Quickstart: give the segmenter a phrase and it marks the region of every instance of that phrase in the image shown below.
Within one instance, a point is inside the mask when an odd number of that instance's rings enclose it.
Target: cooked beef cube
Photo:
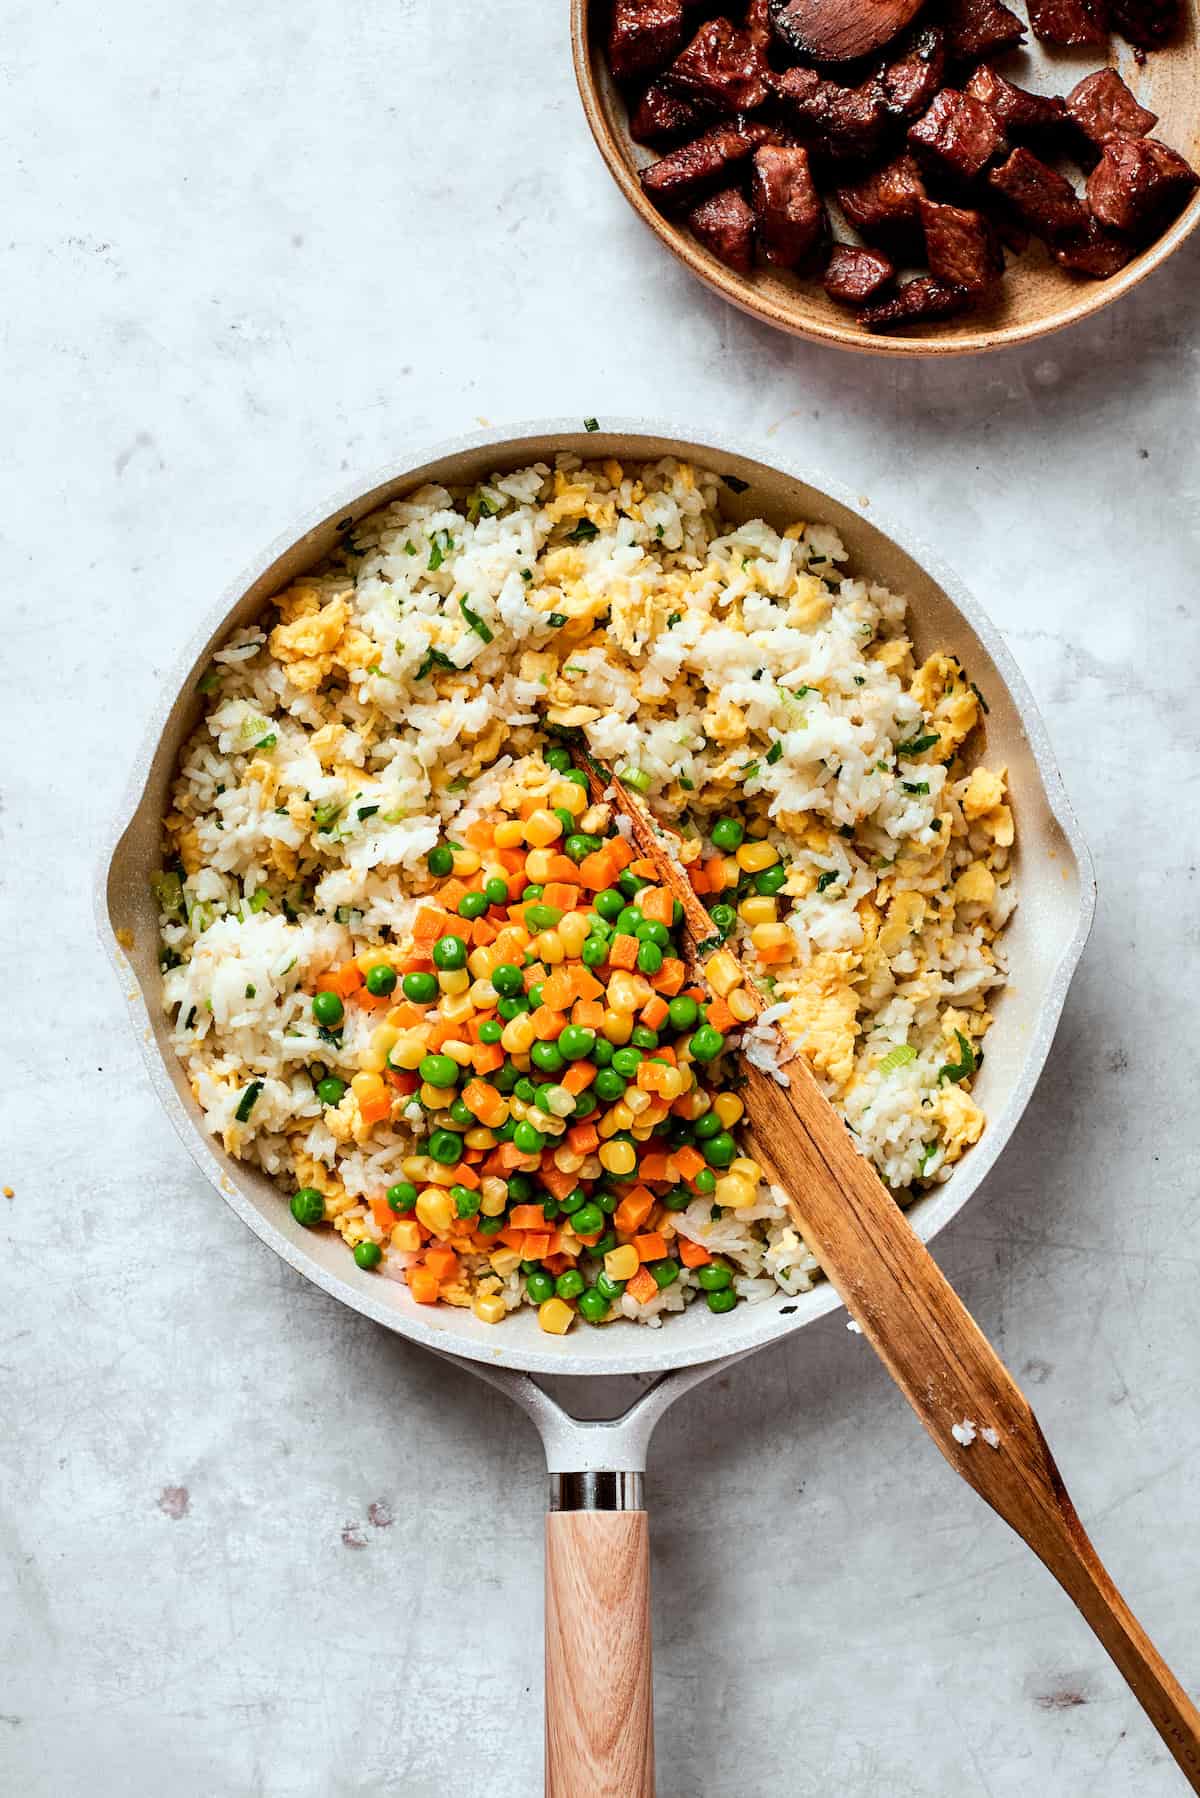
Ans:
[[[981,64],[970,78],[965,91],[987,108],[1008,137],[1014,141],[1029,139],[1034,141],[1063,139],[1068,129],[1067,105],[1060,96],[1044,96],[1032,93],[1009,81],[988,66]]]
[[[902,286],[894,297],[863,309],[859,316],[868,329],[873,331],[914,322],[946,318],[965,309],[970,297],[963,288],[944,282],[931,275],[911,280]]]
[[[896,270],[890,259],[878,251],[842,244],[834,246],[822,283],[830,297],[842,304],[857,307],[869,302],[894,280]]]
[[[703,102],[724,113],[749,112],[760,106],[768,94],[767,67],[764,49],[723,17],[707,21],[665,72],[664,79],[674,89],[691,99]]]
[[[739,125],[728,123],[719,124],[692,141],[669,153],[639,173],[643,189],[651,199],[663,206],[690,205],[716,186],[733,166],[749,157],[758,146],[772,137],[772,131],[753,120]]]
[[[889,115],[906,120],[915,119],[926,110],[943,83],[946,63],[945,35],[939,27],[932,25],[919,29],[904,50],[880,70],[875,85]]]
[[[1088,216],[1083,234],[1076,238],[1069,238],[1054,247],[1052,253],[1056,262],[1069,270],[1099,279],[1104,279],[1116,273],[1127,264],[1135,252],[1136,246],[1127,239],[1109,231],[1092,218]]]
[[[736,188],[726,188],[710,196],[688,213],[687,221],[696,238],[719,259],[739,273],[748,273],[753,266],[755,215],[742,193]]]
[[[959,183],[973,181],[1004,148],[1004,135],[991,112],[975,98],[952,88],[944,88],[936,97],[926,114],[909,129],[908,140],[922,162],[933,172]]]
[[[850,88],[824,78],[810,68],[793,68],[774,78],[774,89],[790,123],[806,147],[835,161],[867,160],[880,153],[890,122],[883,101],[873,84]]]
[[[686,33],[682,0],[614,0],[608,43],[609,64],[615,80],[624,81],[654,73],[668,63],[685,41]]]
[[[751,0],[746,12],[744,29],[754,42],[765,50],[769,47],[773,40],[769,0]]]
[[[775,33],[792,53],[823,63],[846,63],[873,54],[897,37],[919,13],[926,0],[771,0],[771,14]]]
[[[973,292],[981,292],[1004,273],[1003,252],[994,226],[980,211],[924,200],[920,209],[930,271],[938,278]]]
[[[1111,26],[1133,44],[1143,49],[1159,48],[1173,37],[1181,26],[1184,13],[1182,0],[1110,0]]]
[[[944,14],[950,56],[954,61],[973,62],[1019,47],[1025,39],[1024,26],[1017,14],[999,0],[949,0]]]
[[[660,80],[656,80],[647,87],[630,120],[630,133],[636,142],[650,145],[671,143],[701,133],[712,120],[711,109],[675,93]]]
[[[757,221],[758,242],[767,261],[791,269],[814,258],[814,253],[826,246],[829,234],[828,213],[812,179],[807,150],[801,147],[764,146],[755,151],[750,192]]]
[[[1070,182],[1023,147],[1018,147],[1001,167],[991,172],[988,179],[993,189],[1002,196],[1024,225],[1052,244],[1082,235],[1086,227],[1086,216],[1083,206]]]
[[[1036,36],[1044,42],[1061,47],[1106,45],[1108,40],[1107,0],[1027,0],[1030,23]]]
[[[1199,181],[1196,173],[1183,157],[1154,138],[1126,137],[1111,141],[1087,183],[1087,198],[1090,211],[1101,224],[1142,242],[1159,234],[1182,208]]]
[[[1158,115],[1143,108],[1115,70],[1106,68],[1082,79],[1067,97],[1066,106],[1073,122],[1088,140],[1100,150],[1116,136],[1146,136],[1157,122]]]
[[[886,248],[903,249],[920,238],[920,202],[926,194],[917,164],[911,156],[905,154],[892,163],[854,183],[838,186],[837,199],[849,223],[871,242],[879,242]]]

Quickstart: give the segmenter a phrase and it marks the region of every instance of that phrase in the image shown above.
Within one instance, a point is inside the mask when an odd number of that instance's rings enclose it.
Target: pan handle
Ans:
[[[639,1472],[552,1473],[549,1512],[546,1519],[545,1741],[547,1798],[655,1798],[648,1515],[643,1507],[643,1478]]]

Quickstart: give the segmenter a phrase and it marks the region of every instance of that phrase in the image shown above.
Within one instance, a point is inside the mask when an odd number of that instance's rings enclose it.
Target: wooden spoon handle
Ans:
[[[547,1798],[654,1798],[654,1759],[648,1518],[644,1511],[564,1511],[546,1515],[546,1612],[545,1681]]]

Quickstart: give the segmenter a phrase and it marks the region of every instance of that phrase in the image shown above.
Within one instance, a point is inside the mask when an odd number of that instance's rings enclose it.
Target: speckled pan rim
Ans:
[[[1078,301],[1046,320],[993,328],[959,336],[871,334],[849,320],[843,325],[818,318],[804,319],[728,268],[648,201],[609,123],[594,74],[590,32],[591,0],[571,0],[571,46],[576,82],[591,135],[609,171],[628,203],[650,231],[708,288],[746,314],[788,334],[860,354],[898,357],[930,357],[979,354],[1043,339],[1100,312],[1147,279],[1182,245],[1200,223],[1200,189],[1166,232],[1114,277],[1081,286]]]
[[[436,1351],[515,1371],[590,1377],[661,1372],[751,1352],[841,1307],[841,1299],[827,1282],[796,1298],[743,1307],[701,1343],[673,1341],[671,1329],[622,1331],[618,1347],[604,1357],[572,1355],[569,1338],[551,1339],[562,1347],[516,1351],[501,1340],[494,1345],[462,1338],[439,1321],[439,1311],[402,1310],[374,1295],[364,1275],[362,1288],[322,1267],[278,1229],[237,1182],[235,1163],[222,1157],[180,1098],[153,1033],[147,995],[116,940],[107,894],[127,832],[136,821],[170,714],[194,678],[198,659],[249,590],[285,553],[323,523],[352,510],[366,495],[455,456],[496,448],[498,459],[516,466],[556,452],[552,440],[585,436],[578,418],[515,423],[416,448],[390,465],[342,489],[283,533],[231,584],[191,637],[168,677],[133,768],[116,820],[105,835],[92,898],[97,928],[131,1008],[152,1086],[195,1164],[246,1225],[296,1271],[363,1315]],[[868,522],[933,578],[980,642],[1007,687],[1026,734],[1049,812],[1072,855],[1080,889],[1076,925],[1046,985],[1042,1007],[1007,1102],[951,1180],[925,1200],[915,1219],[921,1237],[929,1241],[968,1203],[995,1164],[1017,1125],[1046,1063],[1071,981],[1090,933],[1096,903],[1093,865],[1061,780],[1043,721],[1031,693],[999,633],[956,575],[916,538],[872,510]],[[702,463],[720,468],[722,458],[739,457],[812,487],[861,518],[864,514],[846,490],[763,444],[725,433],[688,430],[655,419],[604,419],[603,433],[666,442]],[[796,1307],[793,1315],[780,1315],[782,1302]]]

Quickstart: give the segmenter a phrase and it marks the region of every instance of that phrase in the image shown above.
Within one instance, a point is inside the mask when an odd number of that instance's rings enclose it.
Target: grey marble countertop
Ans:
[[[61,3],[8,8],[0,51],[0,123],[5,175],[0,935],[5,1010],[1,1198],[0,1788],[18,1798],[527,1794],[540,1784],[541,1465],[532,1429],[487,1391],[336,1306],[281,1265],[215,1200],[159,1113],[90,922],[91,860],[166,666],[230,575],[305,506],[418,439],[546,413],[657,412],[754,433],[918,529],[959,567],[1005,633],[1044,711],[1100,875],[1099,918],[1044,1081],[1001,1167],[938,1247],[946,1269],[1030,1391],[1083,1515],[1130,1601],[1193,1689],[1200,1676],[1196,1083],[1198,642],[1195,586],[1198,243],[1116,309],[1040,347],[942,366],[848,357],[772,335],[709,296],[661,251],[615,191],[587,137],[571,82],[563,6],[310,3],[298,8]],[[651,1456],[660,1788],[665,1797],[1172,1798],[1184,1784],[1099,1649],[1041,1569],[943,1466],[863,1344],[836,1316],[689,1397],[662,1425]]]

